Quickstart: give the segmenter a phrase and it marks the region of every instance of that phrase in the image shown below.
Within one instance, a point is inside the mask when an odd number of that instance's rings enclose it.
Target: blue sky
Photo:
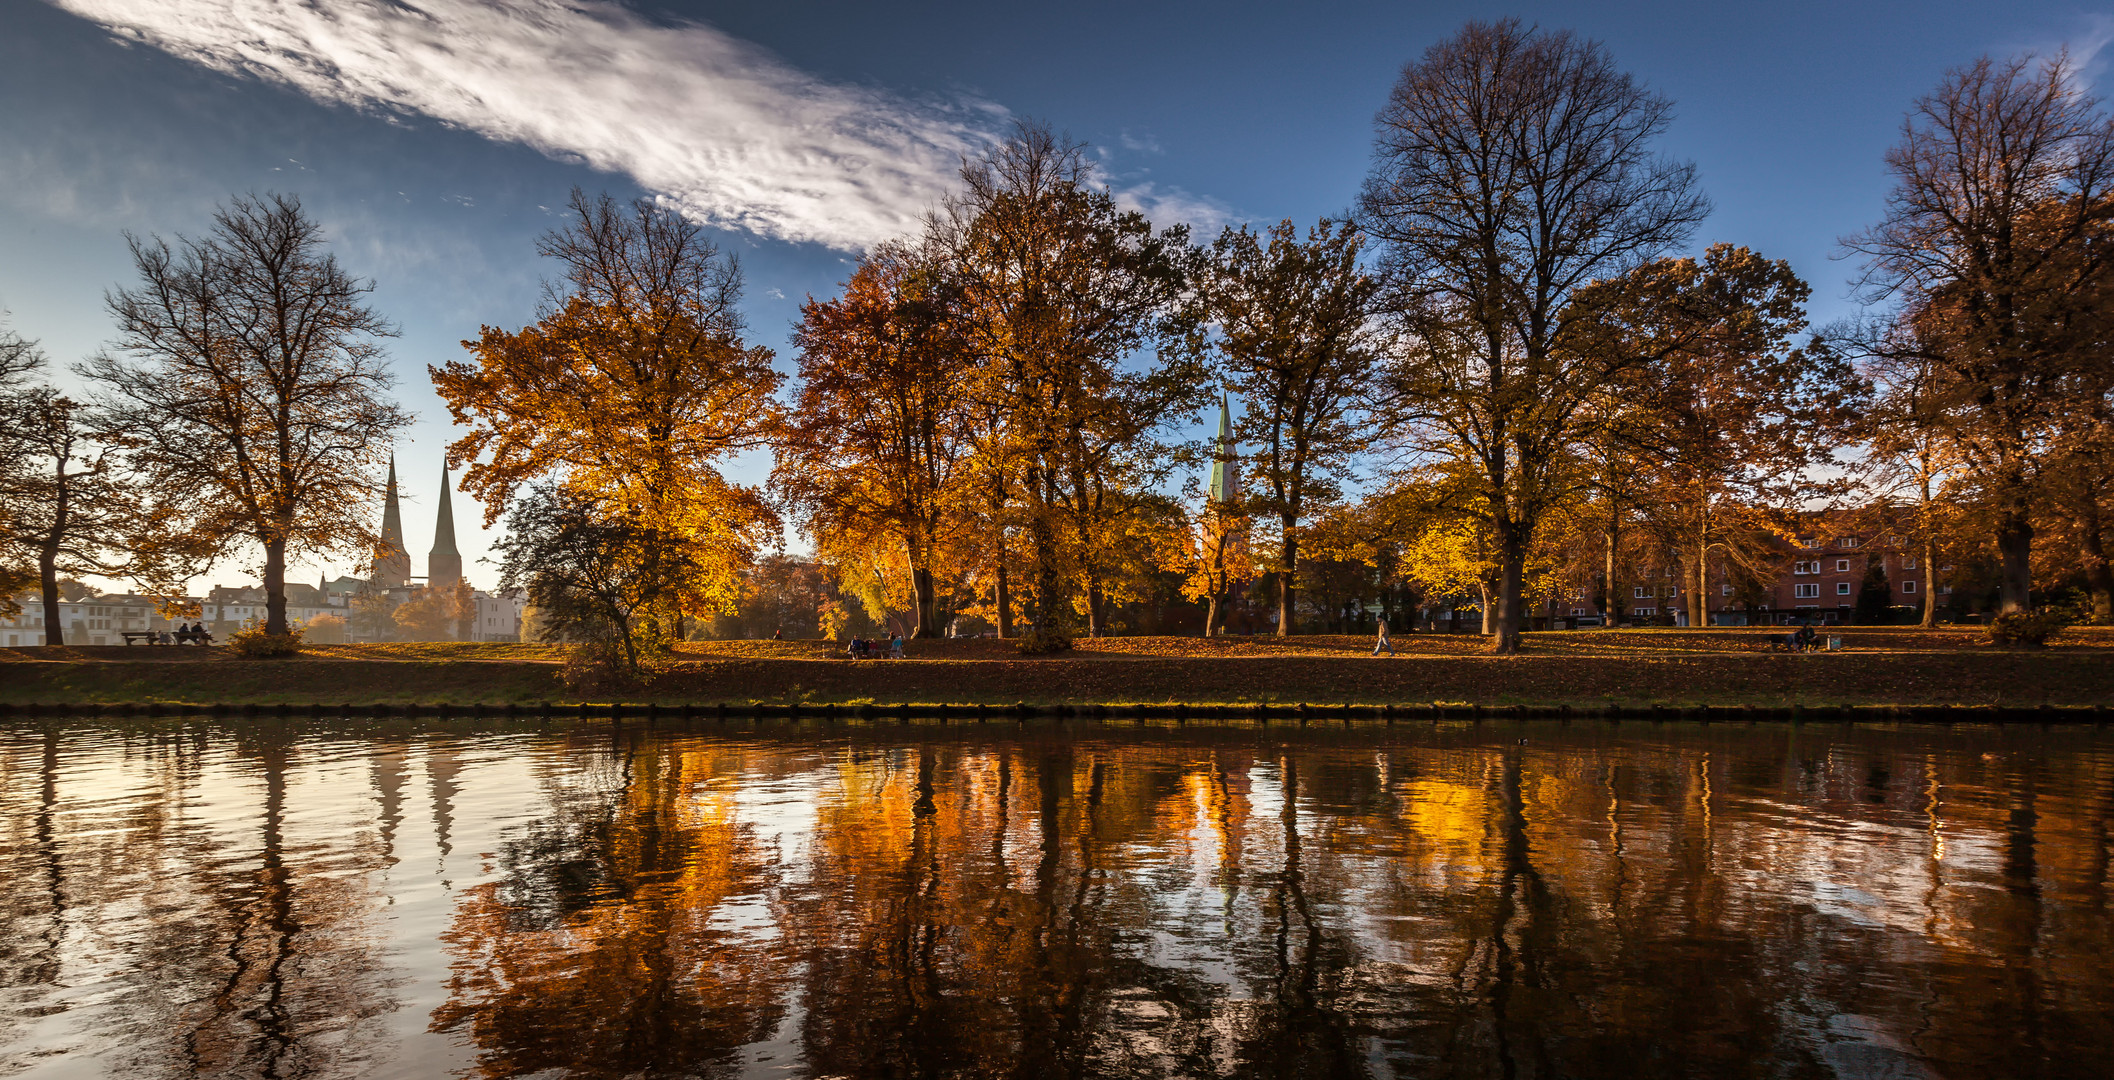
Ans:
[[[0,0],[0,305],[62,365],[96,350],[111,333],[102,295],[131,275],[122,232],[197,232],[232,191],[296,192],[325,225],[344,264],[378,283],[372,302],[404,331],[391,345],[402,397],[422,418],[401,447],[410,546],[421,571],[448,421],[424,374],[485,324],[515,328],[532,319],[545,274],[532,249],[573,186],[669,197],[715,227],[746,268],[752,339],[781,351],[803,295],[832,293],[858,248],[899,229],[950,182],[954,156],[1016,116],[1039,117],[1093,145],[1112,188],[1165,223],[1308,220],[1346,208],[1367,168],[1374,115],[1402,65],[1470,19],[1511,15],[1605,41],[1619,64],[1677,103],[1664,151],[1695,162],[1716,209],[1695,242],[1731,241],[1792,262],[1813,286],[1816,323],[1852,312],[1835,241],[1876,219],[1887,187],[1881,161],[1911,100],[1976,55],[2069,47],[2103,93],[2114,12],[2073,3],[1476,4],[1470,3],[852,3],[788,0],[767,4],[515,0]],[[473,583],[492,584],[476,505],[458,497],[459,528]],[[231,562],[206,577],[231,584],[245,575]],[[765,463],[749,459],[732,471],[758,482]]]

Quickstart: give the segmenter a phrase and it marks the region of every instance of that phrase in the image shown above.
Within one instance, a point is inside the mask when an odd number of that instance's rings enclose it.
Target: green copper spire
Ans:
[[[1214,442],[1213,464],[1210,475],[1210,500],[1219,503],[1229,503],[1237,500],[1239,493],[1239,477],[1230,417],[1230,400],[1222,395],[1221,411],[1218,434]]]

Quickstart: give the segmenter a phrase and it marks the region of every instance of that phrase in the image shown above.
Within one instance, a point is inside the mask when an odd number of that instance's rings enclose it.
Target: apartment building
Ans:
[[[1778,561],[1783,570],[1757,594],[1730,581],[1723,566],[1712,567],[1705,606],[1712,626],[1781,625],[1802,621],[1838,624],[1851,622],[1868,570],[1876,563],[1883,573],[1888,592],[1888,607],[1920,610],[1926,602],[1946,603],[1951,591],[1943,576],[1951,567],[1927,568],[1899,535],[1858,523],[1847,514],[1816,514],[1809,533],[1781,542]],[[1671,559],[1630,570],[1622,586],[1627,617],[1636,622],[1688,625],[1690,607],[1683,575]],[[1600,615],[1587,599],[1591,591],[1574,582],[1565,599],[1554,599],[1549,604],[1551,617]]]

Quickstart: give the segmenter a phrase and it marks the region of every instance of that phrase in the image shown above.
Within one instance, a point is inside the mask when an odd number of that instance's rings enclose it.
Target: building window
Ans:
[[[1793,572],[1796,575],[1802,575],[1815,572],[1813,568],[1816,565],[1805,561],[1795,561]]]
[[[1901,561],[1901,569],[1916,569],[1918,565],[1916,557],[1912,556],[1904,556]]]
[[[1836,562],[1836,572],[1846,572],[1850,570],[1850,561],[1846,559],[1838,559]]]
[[[1837,540],[1838,547],[1845,548],[1854,548],[1858,546],[1858,540],[1854,537],[1842,537]]]
[[[1798,546],[1808,549],[1818,547],[1819,543],[1817,539],[1812,537],[1803,537],[1798,539]]]
[[[1851,591],[1851,585],[1847,582],[1838,582],[1836,588],[1837,595],[1844,596],[1850,595]]]
[[[1899,535],[1891,535],[1887,539],[1888,546],[1898,548],[1904,545],[1904,538]]]
[[[1734,588],[1729,584],[1721,585],[1721,595],[1727,597],[1733,596]]]
[[[1901,582],[1900,589],[1903,594],[1915,594],[1917,583],[1912,580]]]
[[[1818,583],[1799,583],[1794,585],[1794,597],[1799,598],[1813,598],[1818,596]]]
[[[1656,608],[1635,608],[1632,614],[1638,616],[1652,616],[1656,615]]]
[[[1936,594],[1943,595],[1949,595],[1954,591],[1951,585],[1942,585],[1937,587]]]
[[[1648,598],[1650,594],[1649,590],[1645,587],[1638,586],[1633,589],[1633,599],[1641,599]]]

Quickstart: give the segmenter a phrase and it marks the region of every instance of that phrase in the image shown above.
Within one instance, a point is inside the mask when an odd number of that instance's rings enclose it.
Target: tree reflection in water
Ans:
[[[2092,731],[1528,727],[1333,731],[773,727],[369,739],[275,725],[119,732],[39,727],[0,734],[6,923],[0,946],[0,1072],[77,1061],[80,1070],[152,1075],[815,1076],[2090,1076],[2114,1049],[2114,981],[2107,978],[2114,741]]]

